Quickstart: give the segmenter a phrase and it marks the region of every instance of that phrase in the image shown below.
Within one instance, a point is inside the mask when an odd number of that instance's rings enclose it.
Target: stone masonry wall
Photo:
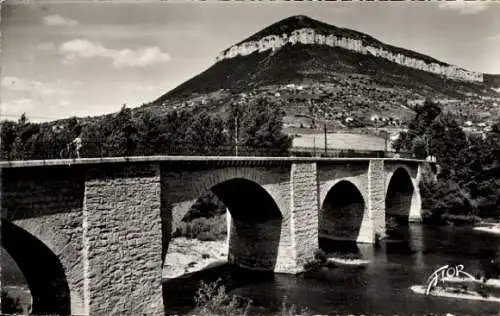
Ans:
[[[86,307],[88,315],[162,315],[164,311],[162,296],[162,232],[160,214],[161,195],[159,166],[155,164],[132,165],[119,164],[111,166],[99,166],[87,171],[83,220],[85,294]]]
[[[61,166],[57,167],[45,167],[2,169],[2,180],[1,205],[2,219],[11,222],[36,238],[53,252],[57,257],[64,268],[71,296],[71,314],[76,315],[83,315],[83,276],[82,243],[82,213],[84,194],[84,170],[73,166]],[[18,248],[23,249],[17,259],[33,260],[30,255],[35,249],[23,256],[22,251],[31,251],[26,248],[31,246],[19,244]],[[41,269],[36,271],[23,271],[25,277],[33,273],[37,282],[42,282]],[[16,238],[16,236],[5,236],[5,238]],[[34,280],[26,280],[30,282]]]
[[[293,163],[291,169],[291,177],[290,181],[291,191],[291,218],[292,246],[295,250],[296,266],[297,271],[301,271],[304,264],[313,259],[315,250],[318,249],[318,180],[317,167],[316,163]]]
[[[373,226],[372,230],[374,239],[376,234],[381,238],[385,237],[385,186],[384,165],[384,161],[380,160],[371,160],[370,162],[368,176],[368,210],[369,216],[372,220]]]

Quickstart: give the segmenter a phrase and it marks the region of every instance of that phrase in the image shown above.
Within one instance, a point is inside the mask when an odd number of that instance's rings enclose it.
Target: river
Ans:
[[[395,315],[439,313],[486,315],[500,315],[500,304],[498,303],[425,296],[413,293],[409,288],[413,285],[420,284],[437,268],[447,264],[463,264],[465,271],[475,275],[481,268],[482,262],[493,257],[500,259],[500,236],[477,231],[464,227],[428,227],[417,224],[411,224],[401,230],[401,236],[397,239],[383,241],[379,246],[348,244],[332,244],[329,250],[337,252],[346,252],[371,261],[368,265],[361,267],[340,267],[322,270],[308,277],[280,274],[256,273],[232,266],[224,265],[198,272],[189,277],[175,279],[164,283],[164,300],[168,314],[187,313],[194,307],[194,296],[200,280],[214,281],[220,278],[230,293],[253,300],[261,308],[254,311],[261,314],[277,311],[286,297],[287,303],[292,303],[299,307],[306,307],[312,312],[320,314],[374,314]],[[3,269],[5,285],[18,283],[15,273],[6,273],[8,269]]]
[[[400,238],[384,240],[379,246],[334,244],[329,250],[340,252],[350,252],[363,259],[370,260],[369,264],[363,267],[338,267],[330,269],[323,269],[311,276],[255,273],[227,265],[199,272],[187,278],[169,281],[164,284],[164,298],[168,314],[187,313],[193,306],[194,291],[201,280],[212,281],[220,278],[232,294],[248,298],[268,312],[276,311],[285,299],[299,307],[307,307],[312,313],[327,314],[424,314],[432,313],[473,314],[477,315],[500,314],[500,303],[454,299],[419,295],[412,292],[410,286],[423,283],[434,270],[446,264],[463,264],[465,271],[475,275],[481,268],[484,261],[493,257],[500,258],[500,237],[464,227],[428,227],[418,224],[410,224],[402,229]]]

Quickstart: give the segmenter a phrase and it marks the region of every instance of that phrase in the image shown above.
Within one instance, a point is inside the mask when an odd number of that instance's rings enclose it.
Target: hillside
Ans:
[[[500,82],[499,76],[471,72],[419,53],[385,44],[367,34],[331,25],[302,16],[294,16],[275,23],[270,26],[223,51],[211,67],[146,105],[150,111],[161,112],[187,107],[193,108],[208,107],[214,111],[223,113],[229,103],[243,96],[250,98],[263,96],[282,103],[286,114],[286,121],[290,126],[315,127],[320,120],[335,128],[353,127],[345,120],[354,120],[358,126],[372,125],[377,126],[386,124],[370,124],[377,120],[391,121],[392,125],[399,126],[413,115],[412,106],[426,98],[432,98],[446,104],[446,109],[457,113],[464,121],[473,117],[487,118],[498,115],[495,107],[500,103],[500,94],[492,88]]]
[[[493,74],[484,74],[484,83],[488,85],[495,88],[500,88],[500,74],[495,75]]]

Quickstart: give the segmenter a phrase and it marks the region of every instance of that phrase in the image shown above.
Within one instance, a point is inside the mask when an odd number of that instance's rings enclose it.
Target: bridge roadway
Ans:
[[[208,190],[213,191],[228,209],[229,228],[228,235],[229,249],[228,260],[243,267],[285,273],[299,273],[321,245],[320,241],[326,239],[371,243],[385,236],[386,216],[405,220],[420,221],[421,204],[418,186],[423,173],[432,173],[432,166],[422,160],[395,158],[242,157],[167,156],[121,157],[1,162],[1,213],[2,245],[16,261],[28,282],[33,299],[33,312],[37,314],[84,315],[162,315],[164,311],[161,280],[163,264],[172,234],[195,201]]]

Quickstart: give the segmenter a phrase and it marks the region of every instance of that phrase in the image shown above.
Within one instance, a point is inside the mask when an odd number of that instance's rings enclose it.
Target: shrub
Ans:
[[[211,191],[207,191],[199,197],[197,201],[193,205],[187,214],[184,216],[183,221],[191,221],[197,218],[204,218],[202,217],[210,218],[219,215],[224,215],[226,212],[226,208],[220,199]]]
[[[473,204],[465,191],[461,189],[455,181],[451,180],[442,180],[435,185],[432,191],[430,190],[426,193],[425,206],[426,211],[423,212],[422,217],[425,222],[430,224],[459,223],[471,222],[475,217]],[[469,217],[471,219],[465,219]]]
[[[239,299],[235,296],[227,294],[224,285],[220,284],[221,280],[220,279],[212,283],[206,283],[202,281],[195,297],[196,307],[193,314],[198,315],[218,315],[222,316],[227,315],[247,315],[251,304],[250,300]]]
[[[226,213],[221,215],[215,216],[210,218],[200,217],[188,222],[181,222],[176,230],[173,235],[173,237],[185,237],[191,239],[198,239],[203,241],[224,240],[227,235],[227,230]]]
[[[395,218],[393,217],[387,217],[386,222],[386,231],[389,233],[393,232],[398,228],[398,224]]]
[[[444,214],[442,217],[443,220],[448,223],[452,223],[456,225],[470,225],[478,223],[482,220],[478,217],[473,215],[462,215]]]
[[[281,309],[278,313],[278,315],[285,316],[294,316],[299,315],[303,316],[312,315],[308,308],[301,308],[299,311],[294,304],[289,304],[286,296],[283,300],[282,302]]]
[[[317,249],[314,253],[314,257],[316,261],[317,260],[321,263],[322,263],[326,262],[327,258],[327,256],[325,252],[321,249]]]
[[[252,306],[252,301],[248,299],[227,294],[224,285],[220,285],[221,281],[220,279],[212,283],[206,283],[202,281],[195,297],[196,309],[189,314],[196,315],[205,315],[210,316],[215,315],[220,316],[231,315],[249,315],[251,307],[252,308],[263,310],[257,306]],[[290,304],[285,296],[279,309],[274,313],[265,313],[266,315],[287,316],[303,315],[304,316],[312,315],[308,308],[302,308],[298,309],[294,304]]]
[[[15,299],[10,296],[7,292],[2,291],[1,296],[1,309],[4,313],[13,314],[18,313],[22,313],[23,309],[20,304],[20,299],[18,298]]]
[[[323,250],[319,249],[317,249],[314,253],[314,259],[304,264],[303,268],[305,272],[311,272],[317,270],[323,266],[324,266],[327,260],[327,258],[326,254]]]

